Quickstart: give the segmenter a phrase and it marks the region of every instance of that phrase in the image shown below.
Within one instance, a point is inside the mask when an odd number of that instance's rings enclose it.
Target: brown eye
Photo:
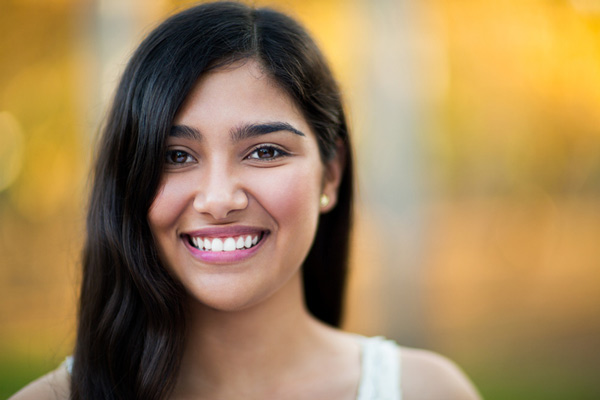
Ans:
[[[253,150],[248,157],[250,159],[270,161],[271,160],[277,159],[288,154],[273,146],[263,146]]]
[[[171,150],[166,152],[166,162],[170,164],[182,164],[191,160],[192,158],[187,152],[180,150]]]

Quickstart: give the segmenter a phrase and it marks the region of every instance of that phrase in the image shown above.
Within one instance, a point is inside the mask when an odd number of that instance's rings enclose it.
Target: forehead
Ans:
[[[219,121],[223,123],[250,123],[273,120],[281,121],[303,125],[304,131],[308,128],[304,117],[294,101],[268,74],[257,61],[250,59],[237,62],[233,64],[213,70],[201,76],[187,97],[175,118],[174,124],[207,123]]]

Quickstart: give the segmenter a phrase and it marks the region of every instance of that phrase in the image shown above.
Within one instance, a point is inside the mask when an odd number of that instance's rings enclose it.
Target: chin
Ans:
[[[213,277],[204,282],[203,287],[187,287],[188,298],[192,309],[197,311],[208,310],[224,312],[235,312],[244,311],[264,305],[285,303],[287,297],[301,295],[301,285],[298,280],[300,276],[299,268],[287,276],[281,275],[276,279],[269,279],[265,281],[256,276],[258,282],[247,276],[240,280],[223,277]]]
[[[264,302],[273,295],[270,293],[249,293],[243,289],[229,288],[218,290],[212,289],[199,294],[188,293],[188,297],[191,304],[192,309],[199,310],[207,309],[212,311],[225,312],[236,312],[246,310]]]

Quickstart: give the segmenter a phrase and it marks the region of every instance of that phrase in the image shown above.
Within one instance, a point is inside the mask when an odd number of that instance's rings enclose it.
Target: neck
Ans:
[[[301,365],[309,350],[322,343],[327,328],[318,322],[309,314],[304,305],[300,272],[287,283],[289,287],[279,291],[259,304],[246,309],[226,312],[208,308],[198,303],[191,304],[186,347],[181,366],[181,380],[187,383],[188,387],[194,386],[196,391],[198,387],[209,388],[220,387],[224,382],[229,387],[249,387],[258,382],[264,382],[268,385],[275,375],[280,381],[287,371],[292,377],[294,366]]]

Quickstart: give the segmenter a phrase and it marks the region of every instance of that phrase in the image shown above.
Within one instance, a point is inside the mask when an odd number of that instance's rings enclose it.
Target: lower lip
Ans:
[[[248,249],[242,249],[231,251],[224,251],[216,252],[199,250],[190,244],[187,237],[182,238],[186,246],[195,258],[205,263],[220,264],[229,264],[243,261],[253,256],[262,246],[268,237],[268,233],[264,233],[262,239],[254,246]]]

